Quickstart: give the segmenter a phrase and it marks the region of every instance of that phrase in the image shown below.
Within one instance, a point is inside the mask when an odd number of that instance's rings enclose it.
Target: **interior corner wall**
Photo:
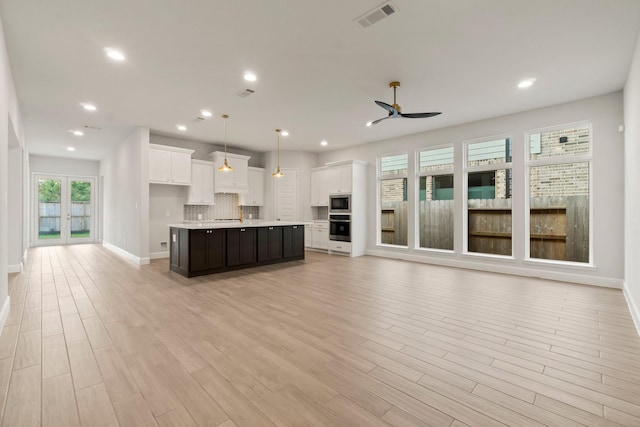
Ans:
[[[624,193],[624,135],[618,131],[624,117],[622,91],[518,113],[361,145],[346,149],[323,153],[319,157],[319,163],[355,159],[368,162],[367,186],[367,254],[376,255],[429,263],[596,285],[622,288],[624,281],[624,208],[625,204]],[[526,153],[525,131],[588,120],[593,124],[592,196],[592,213],[593,228],[592,243],[594,266],[564,265],[560,263],[524,261],[524,223],[526,190],[523,176],[517,186],[514,179],[513,201],[514,227],[521,231],[520,236],[514,234],[514,259],[502,259],[464,254],[461,250],[466,235],[463,226],[462,186],[457,186],[457,199],[454,233],[456,252],[452,254],[418,249],[377,245],[377,186],[376,165],[378,156],[405,151],[409,154],[409,176],[415,176],[415,152],[420,149],[451,143],[460,154],[465,141],[502,135],[509,135],[513,141],[514,167],[517,161],[523,166]],[[637,133],[633,157],[627,156],[627,161],[640,161]],[[463,163],[461,155],[456,164],[456,173],[461,176]],[[634,248],[635,264],[640,258],[640,246],[636,243]],[[413,222],[415,214],[409,212],[409,230],[415,230]],[[640,175],[636,173],[626,182],[639,182]],[[640,203],[635,195],[636,204],[631,212],[640,212]],[[640,277],[639,269],[636,278],[636,295],[640,294],[637,281]],[[636,226],[634,235],[627,229],[626,236],[639,236]],[[640,117],[640,109],[636,108],[633,117]],[[402,123],[386,123],[400,127]]]
[[[18,144],[23,150],[26,148],[22,123],[14,84],[7,52],[2,24],[0,21],[0,328],[4,325],[9,307],[8,280],[8,248],[9,242],[8,231],[9,211],[8,207],[9,195],[9,151],[10,141],[13,140],[12,145]]]
[[[640,209],[640,193],[636,186],[640,179],[640,169],[638,165],[640,161],[640,37],[639,37],[624,90],[624,99],[625,151],[624,155],[625,167],[625,250],[625,294],[638,331],[640,334],[640,262],[640,220],[638,216]]]
[[[148,224],[149,209],[148,172],[148,157],[149,129],[145,127],[139,127],[134,130],[104,159],[100,163],[100,175],[103,179],[103,207],[104,211],[102,225],[103,243],[113,249],[140,264],[149,263]]]

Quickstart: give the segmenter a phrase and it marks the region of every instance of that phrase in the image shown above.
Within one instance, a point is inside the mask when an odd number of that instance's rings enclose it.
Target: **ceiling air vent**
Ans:
[[[236,94],[240,97],[247,97],[252,94],[256,92],[255,91],[250,89],[245,89],[241,91]]]
[[[84,128],[88,129],[97,130],[101,130],[101,128],[99,127],[94,126],[90,125],[84,125]]]
[[[390,3],[386,3],[366,13],[354,21],[364,28],[376,23],[392,14],[396,12],[396,7]]]

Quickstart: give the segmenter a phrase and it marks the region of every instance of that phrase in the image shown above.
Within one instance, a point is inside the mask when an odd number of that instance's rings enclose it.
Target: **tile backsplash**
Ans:
[[[238,205],[238,194],[218,193],[215,196],[215,205],[183,205],[183,217],[185,221],[209,221],[227,219],[239,219],[240,215],[240,208]],[[259,207],[251,206],[245,206],[243,209],[244,219],[259,219]],[[202,218],[197,218],[200,213]]]

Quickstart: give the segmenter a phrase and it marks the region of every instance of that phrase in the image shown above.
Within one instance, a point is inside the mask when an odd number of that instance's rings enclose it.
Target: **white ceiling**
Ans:
[[[364,30],[353,20],[382,3],[375,0],[242,0],[224,1],[202,0],[0,0],[0,12],[31,153],[100,160],[134,126],[148,126],[153,132],[208,142],[223,141],[223,122],[218,115],[228,113],[228,145],[260,151],[274,150],[276,126],[290,131],[290,136],[282,139],[282,150],[317,151],[340,148],[603,94],[623,88],[640,27],[640,0],[392,0],[398,12]],[[436,118],[388,120],[367,129],[364,123],[386,115],[373,101],[393,102],[388,85],[393,79],[402,81],[397,100],[405,112],[442,111]],[[107,46],[121,48],[128,58],[123,64],[107,60],[102,49]],[[203,122],[193,121],[203,107],[213,110],[215,117]],[[518,80],[535,77],[537,83],[528,90],[517,89]],[[68,130],[94,125],[102,130],[85,129],[85,137],[74,137]],[[259,80],[250,84],[242,79],[245,70],[255,71]],[[79,103],[92,102],[99,108],[95,113],[84,112]],[[242,99],[235,94],[248,87],[256,93]],[[178,122],[189,126],[186,133],[175,130]],[[68,144],[78,148],[74,154],[63,150]],[[326,148],[318,144],[323,138],[330,142]]]

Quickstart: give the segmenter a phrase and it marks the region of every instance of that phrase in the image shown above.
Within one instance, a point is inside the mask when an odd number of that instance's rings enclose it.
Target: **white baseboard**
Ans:
[[[630,313],[636,328],[639,336],[640,334],[640,308],[635,302],[630,292],[626,283],[625,283],[623,287],[623,292],[629,308]]]
[[[149,258],[152,259],[158,259],[169,258],[170,254],[169,251],[162,251],[160,252],[153,252],[149,254]]]
[[[576,273],[534,269],[513,265],[499,265],[486,262],[455,258],[423,255],[411,253],[388,251],[384,250],[368,249],[366,255],[405,260],[415,262],[453,267],[507,274],[529,277],[533,277],[550,280],[570,282],[574,283],[619,289],[623,289],[624,281],[621,279],[600,277],[592,275],[576,272]]]
[[[150,263],[150,258],[148,257],[141,258],[121,248],[106,241],[101,242],[105,248],[139,265],[145,265]]]
[[[23,264],[22,262],[18,264],[8,265],[8,273],[21,273],[23,270]]]
[[[4,326],[9,313],[10,307],[10,297],[11,296],[7,295],[4,303],[1,309],[0,310],[0,333],[1,333]]]

